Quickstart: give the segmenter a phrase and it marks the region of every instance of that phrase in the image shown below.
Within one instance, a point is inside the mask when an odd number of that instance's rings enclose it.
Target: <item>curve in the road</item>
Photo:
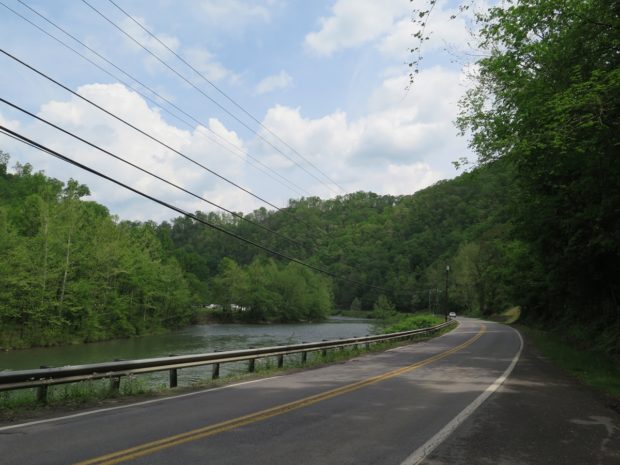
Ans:
[[[416,363],[334,389],[258,412],[204,427],[158,440],[77,463],[76,465],[113,465],[148,455],[164,449],[176,446],[227,431],[236,428],[257,422],[348,393],[362,388],[412,371],[447,357],[471,345],[484,334],[486,328],[483,324],[478,332],[464,343]]]
[[[520,351],[521,341],[517,331],[500,324],[462,318],[456,330],[426,342],[407,345],[381,353],[367,354],[347,361],[275,377],[126,405],[73,414],[0,428],[0,454],[2,465],[54,465],[76,463],[87,465],[127,463],[148,465],[199,464],[237,465],[242,462],[257,465],[345,465],[364,465],[414,463],[413,451],[428,451],[468,413],[472,411],[508,374]]]

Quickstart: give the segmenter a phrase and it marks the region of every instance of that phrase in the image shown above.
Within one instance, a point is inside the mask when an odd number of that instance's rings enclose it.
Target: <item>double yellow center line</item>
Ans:
[[[360,389],[366,386],[390,379],[425,366],[442,359],[471,345],[484,334],[486,328],[483,324],[478,333],[462,344],[416,363],[350,384],[301,399],[240,417],[168,437],[80,462],[74,465],[112,465],[131,460],[151,454],[161,450],[176,446],[261,421],[329,399]]]

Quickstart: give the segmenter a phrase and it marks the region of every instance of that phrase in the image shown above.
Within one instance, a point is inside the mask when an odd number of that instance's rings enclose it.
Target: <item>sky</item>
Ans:
[[[450,16],[457,13],[455,1],[439,1],[429,24],[431,39],[423,44],[423,65],[413,86],[407,91],[409,51],[414,45],[410,0],[113,0],[127,15],[108,0],[0,0],[0,48],[11,54],[157,139],[151,139],[33,72],[6,55],[0,54],[0,93],[1,97],[203,198],[234,211],[246,213],[261,207],[285,207],[291,198],[314,196],[325,198],[361,191],[403,196],[459,174],[451,162],[472,155],[454,125],[459,100],[469,85],[466,61],[460,51],[470,39],[471,22],[466,14],[450,20]],[[65,155],[132,186],[189,211],[218,211],[202,200],[170,186],[0,102],[0,123]],[[162,221],[178,214],[0,134],[0,149],[12,155],[10,165],[28,163],[63,182],[73,177],[91,188],[91,199],[104,204],[121,219]],[[9,10],[7,6],[97,64],[98,68]],[[47,19],[68,32],[73,39],[54,27]],[[148,35],[142,26],[155,35],[161,42]]]

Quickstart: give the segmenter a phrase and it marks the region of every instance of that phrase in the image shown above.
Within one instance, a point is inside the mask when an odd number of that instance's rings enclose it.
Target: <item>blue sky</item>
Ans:
[[[461,63],[453,63],[453,55],[443,49],[459,50],[468,39],[466,16],[449,21],[455,4],[441,0],[432,17],[432,39],[425,44],[423,68],[412,90],[406,92],[408,50],[413,44],[409,0],[318,0],[312,1],[246,0],[114,0],[118,4],[288,145],[283,144],[218,93],[107,0],[87,0],[94,7],[168,63],[203,92],[243,120],[243,126],[153,58],[81,1],[22,1],[194,117],[185,124],[137,94],[136,89],[154,100],[158,99],[51,26],[17,0],[1,1],[135,87],[125,86],[48,37],[0,5],[0,39],[1,47],[182,152],[276,205],[285,206],[288,199],[315,194],[324,198],[361,190],[387,194],[410,194],[441,179],[458,175],[450,162],[469,155],[465,139],[459,138],[452,123],[457,113],[457,102],[468,84]],[[260,202],[59,89],[2,55],[0,59],[1,96],[228,209],[246,212],[261,206]],[[69,156],[189,210],[211,210],[209,206],[101,154],[0,104],[0,122]],[[91,187],[92,196],[122,218],[161,220],[176,215],[0,135],[0,148],[10,153],[13,161],[27,162],[59,179],[77,178]],[[316,167],[336,183],[329,183]],[[160,101],[172,114],[178,112]]]

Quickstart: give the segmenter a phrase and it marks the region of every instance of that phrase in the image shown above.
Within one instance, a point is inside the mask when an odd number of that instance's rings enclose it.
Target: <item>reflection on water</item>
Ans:
[[[192,326],[172,333],[128,339],[61,347],[41,348],[4,352],[0,353],[0,370],[7,369],[17,370],[36,368],[40,366],[62,366],[111,361],[117,359],[137,359],[171,355],[177,355],[280,345],[326,340],[367,335],[371,330],[369,321],[359,320],[344,320],[340,319],[317,324],[259,325],[232,325],[220,324]],[[179,372],[179,382],[191,381],[210,376],[210,367],[185,368]],[[166,382],[166,373],[150,375],[151,382]],[[235,371],[235,365],[223,367],[222,375]],[[236,369],[241,369],[244,365],[237,364]]]

